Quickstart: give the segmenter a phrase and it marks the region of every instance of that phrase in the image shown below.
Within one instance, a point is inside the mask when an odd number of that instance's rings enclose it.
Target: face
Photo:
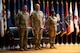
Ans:
[[[27,5],[23,6],[23,11],[27,11],[27,6],[25,6]]]
[[[52,15],[55,15],[55,12],[53,10]]]
[[[40,5],[38,4],[35,5],[35,10],[39,11],[40,9]]]

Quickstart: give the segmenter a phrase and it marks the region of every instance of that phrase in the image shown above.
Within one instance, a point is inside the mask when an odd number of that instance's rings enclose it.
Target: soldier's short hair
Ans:
[[[54,9],[50,10],[53,11],[54,11]]]
[[[27,7],[27,5],[23,5],[22,8]]]
[[[51,11],[51,14],[54,12],[56,11]]]
[[[36,6],[41,6],[38,4],[38,3],[34,5]]]

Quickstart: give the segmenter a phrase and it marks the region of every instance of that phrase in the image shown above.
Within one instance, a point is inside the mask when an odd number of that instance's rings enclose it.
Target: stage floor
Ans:
[[[29,49],[29,51],[25,51],[13,50],[7,50],[9,49],[5,50],[0,50],[0,53],[80,53],[80,44],[76,45],[75,44],[73,45],[68,44],[70,45],[60,45],[62,44],[58,45],[57,44],[55,45],[56,49],[51,49],[50,50],[49,45],[46,47],[42,48],[42,50],[39,50]]]

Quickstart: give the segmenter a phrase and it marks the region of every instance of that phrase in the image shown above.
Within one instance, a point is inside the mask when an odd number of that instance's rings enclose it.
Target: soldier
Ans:
[[[35,49],[38,50],[36,49],[41,49],[40,45],[41,41],[42,34],[44,26],[44,16],[42,11],[40,11],[40,5],[39,4],[35,4],[35,11],[32,12],[31,17],[32,24],[33,34],[35,38]]]
[[[51,16],[49,16],[49,18],[47,20],[48,24],[47,25],[49,38],[50,38],[50,48],[56,48],[54,46],[56,34],[57,32],[57,17],[55,17],[55,11],[53,9],[51,12]]]
[[[28,37],[28,25],[29,15],[27,11],[27,6],[25,4],[22,8],[22,11],[18,13],[16,20],[16,23],[19,31],[20,43],[20,49],[21,51],[26,50],[28,50],[26,46],[27,45]]]

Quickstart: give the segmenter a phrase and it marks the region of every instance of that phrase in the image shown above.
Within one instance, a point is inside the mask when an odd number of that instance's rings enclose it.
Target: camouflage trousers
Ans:
[[[56,32],[54,29],[53,31],[49,31],[49,37],[50,43],[51,43],[55,44]]]
[[[55,38],[57,37],[54,36],[52,37],[50,37],[50,43],[53,44],[51,43],[55,44]]]
[[[28,29],[26,28],[27,29],[23,28],[20,28],[19,34],[20,40],[20,46],[21,48],[26,47],[28,40]]]
[[[42,37],[42,33],[43,29],[37,28],[34,30],[33,31],[34,35],[35,39],[34,38],[35,42],[35,47],[40,47],[40,45]]]

